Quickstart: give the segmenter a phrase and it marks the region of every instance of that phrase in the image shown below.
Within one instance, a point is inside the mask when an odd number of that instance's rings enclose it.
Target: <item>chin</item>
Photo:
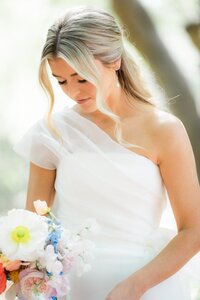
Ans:
[[[95,103],[92,105],[91,104],[87,106],[88,105],[79,105],[80,109],[85,112],[88,113],[93,113],[97,111],[98,109]]]

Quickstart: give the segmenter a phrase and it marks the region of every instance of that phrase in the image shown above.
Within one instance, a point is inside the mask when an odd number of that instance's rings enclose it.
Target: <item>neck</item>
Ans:
[[[131,99],[132,104],[128,104],[128,97],[122,89],[121,87],[114,89],[111,94],[107,97],[106,102],[107,105],[113,113],[124,119],[134,115],[138,113],[137,111],[138,105],[140,106],[142,105],[141,101],[139,104],[137,100]],[[83,112],[79,107],[78,105],[75,105],[75,110],[76,110],[81,114],[82,114],[89,119],[97,122],[98,123],[106,123],[113,122],[113,121],[110,117],[103,113],[97,108],[95,111],[88,113]]]

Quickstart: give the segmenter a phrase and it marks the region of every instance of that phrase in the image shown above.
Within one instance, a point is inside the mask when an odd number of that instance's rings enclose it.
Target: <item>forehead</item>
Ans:
[[[53,59],[48,59],[48,62],[53,74],[63,76],[61,75],[65,75],[65,76],[69,74],[75,73],[75,71],[66,61],[61,58],[51,58]]]
[[[72,76],[79,75],[64,59],[60,58],[49,58],[48,61],[50,67],[53,75],[56,77],[60,77],[65,78],[69,76]],[[94,59],[97,70],[100,73],[98,74],[105,75],[107,71],[108,72],[109,69],[103,65],[103,64],[100,60],[96,59]]]

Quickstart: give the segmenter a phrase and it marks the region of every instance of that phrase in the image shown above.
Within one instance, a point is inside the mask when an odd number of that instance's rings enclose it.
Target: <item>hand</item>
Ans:
[[[139,288],[134,280],[132,276],[129,277],[123,281],[117,284],[114,288],[108,295],[105,300],[139,300],[143,293],[139,290]]]

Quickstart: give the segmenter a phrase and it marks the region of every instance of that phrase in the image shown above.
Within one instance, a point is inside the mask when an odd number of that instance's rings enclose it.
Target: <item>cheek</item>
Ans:
[[[63,92],[68,95],[69,93],[68,89],[65,85],[61,85],[60,87]]]
[[[92,96],[95,96],[96,94],[96,88],[93,84],[89,83],[85,83],[87,84],[82,88],[80,88],[80,92],[81,90]]]

